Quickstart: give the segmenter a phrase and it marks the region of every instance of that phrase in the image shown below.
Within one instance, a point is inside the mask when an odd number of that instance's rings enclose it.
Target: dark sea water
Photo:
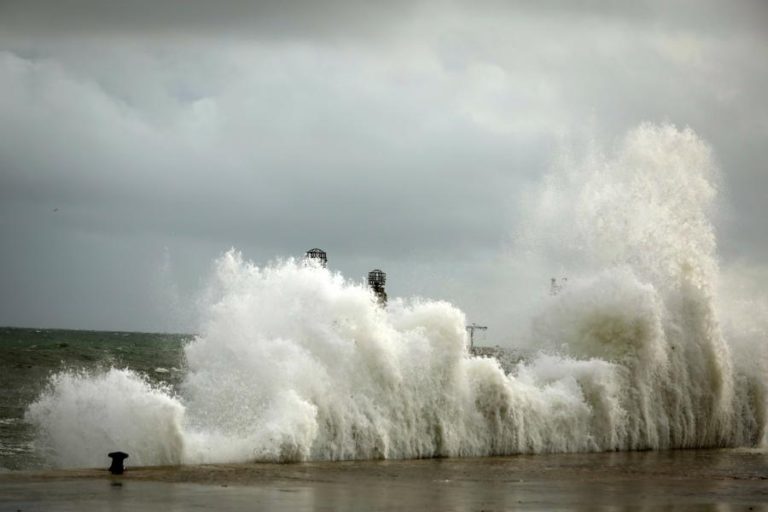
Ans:
[[[129,368],[138,372],[154,383],[177,385],[182,376],[184,342],[192,338],[188,335],[175,334],[87,331],[51,329],[34,329],[2,327],[0,331],[0,446],[0,471],[39,468],[45,464],[35,453],[34,444],[35,433],[31,425],[24,421],[25,410],[40,394],[48,383],[51,375],[64,370],[92,372],[110,368]]]

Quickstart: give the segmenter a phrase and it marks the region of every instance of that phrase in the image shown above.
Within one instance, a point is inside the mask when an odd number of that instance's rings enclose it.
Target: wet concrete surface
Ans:
[[[16,472],[0,474],[0,510],[19,511],[161,510],[166,512],[197,509],[230,510],[323,511],[429,510],[442,511],[564,510],[655,511],[659,510],[768,511],[768,452],[761,450],[690,450],[684,451],[533,455],[489,458],[297,463],[293,464],[231,464],[135,468],[127,467],[125,475],[113,476],[105,469],[57,470],[30,473]]]

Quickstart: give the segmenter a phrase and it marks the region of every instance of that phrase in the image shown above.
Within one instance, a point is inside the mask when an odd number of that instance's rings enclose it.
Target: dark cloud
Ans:
[[[723,196],[731,206],[719,220],[724,257],[762,264],[768,257],[768,234],[763,226],[768,185],[762,152],[768,129],[768,66],[763,3],[569,2],[399,3],[279,3],[176,1],[111,3],[82,1],[0,3],[0,232],[0,323],[147,329],[190,325],[190,314],[173,324],[162,306],[190,295],[207,275],[211,259],[233,245],[261,263],[318,245],[329,251],[335,267],[356,278],[375,266],[390,271],[393,295],[417,294],[451,299],[477,319],[511,332],[514,322],[505,301],[520,291],[514,281],[524,272],[502,256],[517,221],[519,196],[545,173],[555,157],[559,140],[594,132],[611,141],[644,120],[689,125],[711,144],[723,170]]]
[[[476,16],[513,18],[534,17],[555,20],[628,24],[648,24],[658,28],[700,30],[715,33],[732,30],[749,30],[762,32],[768,21],[768,9],[762,0],[744,0],[728,2],[689,0],[667,1],[607,2],[603,0],[565,0],[517,1],[485,0],[469,2],[457,1],[397,0],[386,2],[338,0],[315,1],[239,0],[135,0],[128,2],[105,2],[98,0],[6,0],[0,4],[0,29],[17,35],[52,36],[89,34],[93,36],[150,34],[227,37],[272,37],[281,39],[323,37],[335,38],[376,36],[385,33],[400,34],[413,18],[440,19],[448,12],[471,18]]]
[[[215,2],[203,0],[134,0],[127,2],[104,2],[97,0],[8,0],[0,3],[0,27],[9,32],[22,35],[32,33],[36,36],[76,35],[109,36],[148,34],[230,37],[264,37],[287,38],[304,36],[309,33],[329,37],[362,36],[379,31],[384,26],[409,14],[419,2],[400,0],[386,2],[334,0],[320,2],[304,1],[291,2],[277,1],[226,0]]]

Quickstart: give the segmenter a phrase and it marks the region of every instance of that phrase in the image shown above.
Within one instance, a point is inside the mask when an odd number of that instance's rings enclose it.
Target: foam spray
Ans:
[[[553,452],[685,448],[763,444],[766,427],[766,369],[764,364],[738,365],[720,326],[715,297],[718,274],[711,214],[716,178],[709,148],[692,131],[647,124],[630,132],[611,156],[596,152],[576,162],[563,160],[544,181],[529,220],[538,232],[552,235],[540,247],[567,256],[574,271],[567,287],[547,302],[531,321],[532,342],[544,350],[505,373],[496,360],[469,355],[463,312],[444,301],[394,299],[383,309],[364,283],[351,282],[325,268],[291,260],[259,267],[232,250],[217,261],[209,311],[198,336],[186,346],[186,376],[177,393],[152,386],[139,374],[120,368],[96,374],[61,372],[25,415],[39,430],[38,444],[54,466],[100,465],[105,453],[117,447],[130,453],[133,464],[407,458]],[[759,350],[765,339],[755,339],[748,350]]]

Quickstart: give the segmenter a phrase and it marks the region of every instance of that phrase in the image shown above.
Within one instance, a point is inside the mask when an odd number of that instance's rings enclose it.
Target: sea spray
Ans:
[[[182,426],[183,408],[170,394],[170,390],[150,385],[142,376],[128,370],[113,369],[94,375],[72,371],[62,372],[52,377],[49,388],[26,412],[26,420],[39,426],[38,444],[50,464],[64,467],[103,466],[107,453],[118,449],[130,453],[130,465],[165,464],[177,464],[181,462],[183,439]]]
[[[535,237],[544,255],[557,255],[551,259],[566,267],[572,281],[599,273],[605,276],[615,275],[616,283],[596,287],[614,298],[621,296],[616,285],[629,274],[652,294],[659,308],[650,318],[663,327],[649,338],[640,332],[627,336],[632,326],[624,321],[627,331],[622,335],[616,332],[606,336],[595,329],[613,306],[601,304],[590,314],[575,314],[576,324],[562,328],[559,337],[563,354],[578,352],[579,341],[573,341],[586,331],[589,342],[602,340],[607,352],[591,355],[611,360],[610,352],[618,345],[637,344],[652,338],[660,351],[666,352],[667,363],[653,368],[654,379],[635,377],[630,389],[635,393],[653,383],[652,400],[657,410],[643,422],[648,436],[659,436],[659,447],[687,447],[741,444],[760,437],[765,425],[764,404],[748,398],[744,388],[737,391],[733,386],[745,384],[743,368],[733,369],[732,348],[723,335],[715,305],[718,280],[715,237],[712,221],[718,178],[709,147],[689,129],[679,130],[669,125],[643,124],[624,138],[613,155],[592,148],[583,159],[563,159],[553,173],[548,176],[537,195],[544,199],[532,205],[528,226],[530,239]],[[622,365],[633,373],[650,370],[649,359],[641,356],[633,363],[625,360]],[[548,322],[559,323],[556,305],[554,310],[543,313],[544,339],[553,338]],[[587,307],[594,299],[579,293],[564,300],[575,301],[577,309]],[[752,374],[750,386],[764,387],[766,366]],[[752,338],[748,350],[763,355],[765,336]],[[761,426],[748,435],[743,431],[745,410],[750,422]],[[622,316],[639,310],[626,304]],[[652,395],[641,393],[636,398],[642,400]]]
[[[177,397],[148,385],[140,376],[117,368],[96,376],[59,375],[26,415],[40,432],[40,443],[56,465],[71,466],[93,464],[90,452],[136,449],[141,464],[338,459],[403,458],[577,451],[754,445],[764,439],[766,422],[765,365],[741,365],[740,361],[765,359],[735,356],[720,326],[714,299],[717,275],[713,230],[709,218],[715,190],[710,149],[690,131],[645,124],[629,134],[614,155],[595,154],[555,170],[544,183],[529,225],[552,236],[541,245],[549,258],[568,262],[568,285],[546,302],[532,322],[531,339],[542,352],[505,373],[496,360],[469,355],[463,313],[447,302],[394,299],[383,309],[365,284],[352,282],[324,268],[291,260],[259,267],[232,250],[218,260],[209,313],[198,336],[186,346],[186,373]],[[739,343],[756,352],[765,339]],[[134,422],[129,430],[119,428],[130,417]]]

